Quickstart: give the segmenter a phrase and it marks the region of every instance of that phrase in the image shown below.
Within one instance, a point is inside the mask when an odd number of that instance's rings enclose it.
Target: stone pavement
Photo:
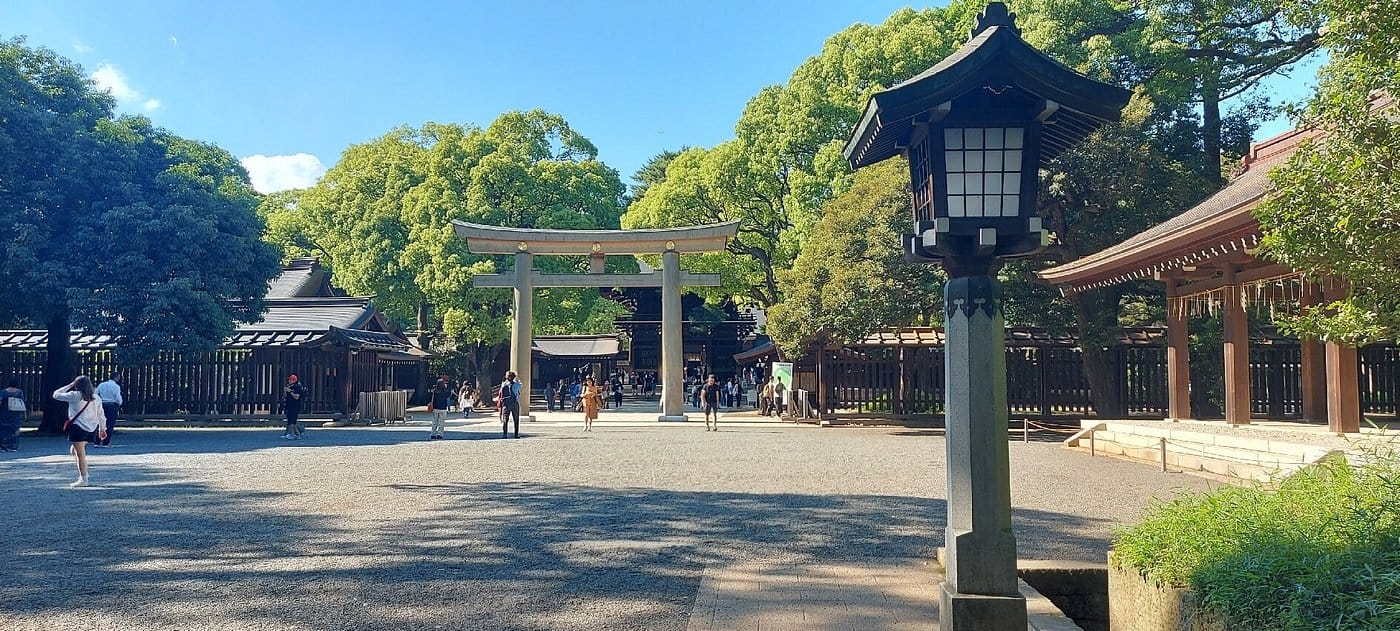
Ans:
[[[61,438],[22,436],[20,453],[0,455],[0,550],[0,629],[58,631],[73,629],[275,629],[686,630],[790,625],[871,628],[934,628],[929,604],[938,579],[932,560],[944,525],[943,439],[938,433],[897,428],[819,428],[752,419],[722,421],[723,432],[704,432],[701,422],[659,423],[639,413],[604,412],[595,432],[583,433],[576,413],[557,413],[523,425],[524,438],[502,440],[494,418],[452,419],[444,441],[427,441],[427,425],[310,429],[303,441],[279,441],[280,429],[141,429],[118,432],[113,448],[92,452],[93,487],[69,490],[73,467]],[[1011,443],[1014,525],[1023,558],[1103,561],[1111,528],[1136,520],[1149,497],[1180,487],[1203,488],[1199,479],[1063,450],[1056,443]],[[872,601],[894,620],[870,618]]]

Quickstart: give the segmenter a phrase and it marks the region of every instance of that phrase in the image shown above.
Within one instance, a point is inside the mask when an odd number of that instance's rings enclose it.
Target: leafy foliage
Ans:
[[[1391,443],[1376,447],[1353,446],[1364,453],[1354,464],[1337,457],[1289,476],[1276,488],[1223,486],[1208,492],[1179,494],[1170,501],[1154,505],[1140,524],[1117,534],[1112,557],[1115,567],[1135,569],[1155,583],[1191,587],[1203,609],[1234,627],[1264,631],[1303,629],[1400,629],[1400,460]]]
[[[802,357],[809,343],[820,340],[855,341],[883,327],[907,325],[919,321],[941,321],[941,290],[943,275],[937,267],[905,261],[901,235],[912,231],[912,217],[908,208],[908,185],[907,164],[902,160],[890,160],[857,173],[852,187],[826,204],[823,215],[791,269],[778,273],[785,300],[769,310],[766,330],[786,357]]]
[[[597,148],[557,115],[536,111],[505,113],[485,129],[460,125],[429,123],[420,129],[399,128],[371,142],[351,147],[317,185],[289,199],[273,199],[263,206],[271,227],[268,236],[293,251],[320,254],[334,271],[336,282],[352,293],[376,295],[377,305],[399,322],[415,322],[421,331],[441,331],[435,351],[463,354],[472,372],[485,373],[509,336],[510,290],[474,288],[470,277],[509,268],[512,258],[471,254],[452,229],[452,220],[526,228],[601,229],[618,228],[624,188],[616,172],[597,160]],[[535,332],[607,332],[624,308],[586,288],[554,288],[538,292],[535,301]],[[584,271],[586,263],[578,257],[536,257],[535,268],[547,272]]]
[[[1333,56],[1322,72],[1318,92],[1300,115],[1300,124],[1328,131],[1305,144],[1282,166],[1270,173],[1276,192],[1255,210],[1265,234],[1264,255],[1317,279],[1334,278],[1350,284],[1346,298],[1280,322],[1284,327],[1301,335],[1358,345],[1400,334],[1400,153],[1400,122],[1395,119],[1390,95],[1400,94],[1400,60],[1394,55],[1400,34],[1400,14],[1374,3],[1357,0],[1319,0],[1300,3],[1299,12],[1305,16],[1326,16],[1328,25],[1322,40]]]
[[[0,42],[0,173],[0,217],[11,236],[0,243],[0,269],[6,279],[4,303],[14,317],[59,328],[65,340],[69,324],[117,337],[117,357],[124,363],[141,362],[162,351],[209,351],[234,331],[234,323],[257,321],[268,280],[278,272],[278,251],[259,239],[264,228],[254,211],[258,201],[245,172],[234,157],[218,147],[180,138],[139,117],[113,118],[111,98],[97,91],[75,64],[46,50],[27,49],[21,39]]]

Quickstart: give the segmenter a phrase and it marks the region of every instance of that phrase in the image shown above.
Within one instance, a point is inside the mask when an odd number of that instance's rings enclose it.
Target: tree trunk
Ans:
[[[71,382],[74,377],[70,345],[70,337],[71,331],[68,311],[64,309],[59,313],[51,316],[46,323],[47,332],[46,361],[41,383],[41,392],[35,394],[43,399],[43,418],[39,428],[40,433],[54,434],[63,433],[63,426],[67,420],[68,408],[65,402],[54,400],[50,393]]]
[[[431,334],[429,331],[429,303],[423,302],[418,305],[416,317],[417,333],[416,331],[417,343],[420,349],[427,351],[431,342]]]
[[[1100,418],[1124,418],[1127,414],[1127,406],[1121,395],[1122,368],[1114,359],[1113,345],[1116,337],[1119,295],[1115,292],[1100,290],[1071,295],[1069,300],[1075,311],[1081,350],[1081,357],[1085,378],[1089,385],[1096,416]]]
[[[1219,65],[1211,62],[1206,68],[1201,78],[1203,167],[1203,174],[1216,184],[1222,182],[1221,161],[1221,141],[1222,127],[1220,105]]]

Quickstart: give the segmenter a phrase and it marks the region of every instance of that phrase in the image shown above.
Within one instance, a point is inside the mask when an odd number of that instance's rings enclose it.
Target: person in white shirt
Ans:
[[[120,408],[123,403],[121,388],[118,375],[114,373],[106,380],[96,386],[95,392],[102,402],[102,408],[105,418],[106,437],[94,443],[94,447],[110,447],[112,435],[114,434],[114,427],[120,413]]]
[[[68,419],[64,428],[68,435],[70,446],[70,453],[75,457],[80,478],[69,486],[76,487],[88,486],[89,482],[88,464],[85,449],[95,431],[99,438],[105,438],[107,434],[101,398],[96,394],[91,379],[86,376],[79,376],[73,382],[56,390],[53,394],[53,399],[68,402]]]

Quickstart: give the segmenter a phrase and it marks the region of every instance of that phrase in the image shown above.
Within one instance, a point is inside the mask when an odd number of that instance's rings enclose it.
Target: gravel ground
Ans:
[[[455,423],[446,441],[426,441],[423,428],[312,429],[301,442],[281,441],[277,429],[133,430],[118,434],[115,448],[95,451],[92,488],[68,489],[74,470],[61,439],[22,437],[22,451],[0,459],[0,505],[5,507],[0,539],[0,629],[685,629],[704,567],[755,561],[792,564],[931,556],[943,537],[943,439],[935,432],[882,428],[824,429],[773,424],[740,426],[709,434],[697,423],[599,427],[591,433],[543,422],[529,425],[524,439],[502,440],[495,425]],[[1064,451],[1054,442],[1011,443],[1014,516],[1022,558],[1102,561],[1112,528],[1138,518],[1149,497],[1180,487],[1202,488],[1205,481],[1136,464]]]

